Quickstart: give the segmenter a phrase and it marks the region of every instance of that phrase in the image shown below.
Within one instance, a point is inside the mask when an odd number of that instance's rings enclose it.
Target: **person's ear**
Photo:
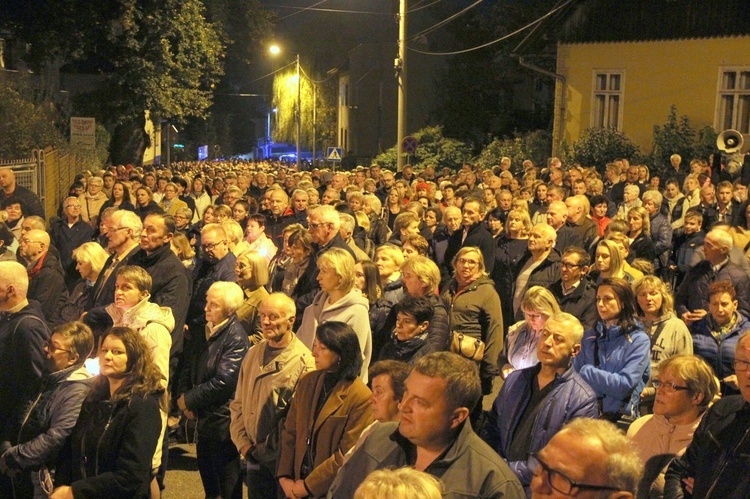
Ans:
[[[461,424],[468,418],[470,414],[470,410],[465,407],[459,407],[453,411],[453,413],[451,416],[451,429],[455,429]]]
[[[419,325],[420,329],[420,332],[423,332],[429,327],[430,323],[429,321],[424,321],[423,323]]]
[[[571,358],[572,358],[579,354],[581,350],[581,344],[579,343],[577,343],[572,347],[571,352]]]

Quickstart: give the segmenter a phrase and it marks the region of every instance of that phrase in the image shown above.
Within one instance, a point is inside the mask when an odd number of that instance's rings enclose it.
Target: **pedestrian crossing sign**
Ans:
[[[340,162],[342,158],[342,148],[338,147],[328,147],[327,158],[328,161]]]

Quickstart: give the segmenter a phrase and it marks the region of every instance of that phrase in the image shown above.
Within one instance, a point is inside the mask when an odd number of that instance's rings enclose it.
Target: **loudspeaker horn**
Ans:
[[[742,149],[744,141],[742,134],[738,131],[733,129],[728,129],[719,134],[716,141],[717,148],[729,154],[738,152]]]

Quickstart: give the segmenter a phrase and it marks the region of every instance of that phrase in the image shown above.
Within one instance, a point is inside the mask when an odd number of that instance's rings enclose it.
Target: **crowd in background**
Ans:
[[[36,194],[16,184],[12,169],[0,169],[0,388],[0,420],[7,422],[0,438],[0,494],[4,497],[158,497],[163,489],[170,443],[195,436],[199,471],[206,497],[241,498],[243,477],[250,497],[383,497],[398,484],[429,497],[518,497],[617,491],[641,497],[746,497],[750,490],[749,470],[740,455],[750,449],[750,342],[742,341],[750,327],[750,204],[742,177],[734,179],[720,164],[671,156],[670,163],[650,168],[619,159],[601,168],[562,165],[555,157],[542,166],[503,158],[498,166],[388,170],[375,165],[346,172],[314,168],[303,172],[278,162],[175,162],[171,169],[123,166],[79,174],[55,215],[47,219]],[[603,470],[565,468],[566,439],[579,442],[581,455],[619,456]]]

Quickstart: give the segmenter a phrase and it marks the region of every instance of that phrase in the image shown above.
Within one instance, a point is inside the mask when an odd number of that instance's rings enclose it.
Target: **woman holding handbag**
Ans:
[[[486,274],[484,260],[478,247],[463,247],[453,259],[454,276],[443,291],[442,297],[449,310],[451,329],[451,337],[450,350],[477,362],[479,366],[483,395],[491,394],[493,378],[499,375],[498,360],[503,348],[503,320],[500,299],[495,289],[494,281]]]

